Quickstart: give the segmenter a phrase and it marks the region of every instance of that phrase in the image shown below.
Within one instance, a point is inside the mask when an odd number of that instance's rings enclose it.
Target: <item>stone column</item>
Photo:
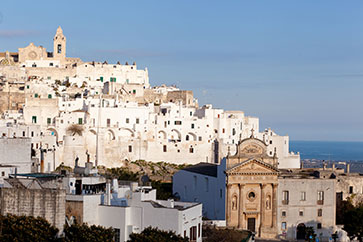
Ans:
[[[260,226],[263,227],[265,226],[264,219],[265,221],[265,201],[266,199],[265,194],[265,190],[266,184],[260,184],[261,193],[261,197],[260,212]]]
[[[242,184],[239,184],[239,202],[238,219],[238,228],[239,228],[243,229],[243,220],[244,222],[243,213],[243,204],[244,190],[244,186],[246,185]]]
[[[272,186],[273,190],[272,195],[272,228],[276,228],[277,218],[277,189],[278,185],[277,183],[273,183]]]

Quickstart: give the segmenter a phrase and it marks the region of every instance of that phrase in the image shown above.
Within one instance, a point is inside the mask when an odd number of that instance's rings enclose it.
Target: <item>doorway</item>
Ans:
[[[255,225],[256,219],[254,218],[248,218],[247,223],[247,229],[252,232],[256,232],[255,229]]]
[[[305,232],[306,226],[302,223],[301,223],[297,226],[297,230],[296,239],[299,240],[305,240],[305,238],[306,230]]]

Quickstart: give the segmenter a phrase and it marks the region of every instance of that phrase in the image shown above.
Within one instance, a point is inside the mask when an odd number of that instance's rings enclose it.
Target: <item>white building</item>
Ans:
[[[27,138],[14,138],[0,137],[0,166],[1,176],[4,177],[8,176],[9,174],[22,173],[28,173],[32,172],[32,168],[33,166],[31,156],[31,139]]]
[[[63,34],[63,30],[59,27],[53,40],[53,52],[47,52],[44,47],[31,44],[24,48],[20,48],[18,53],[14,55],[13,66],[0,66],[0,76],[4,76],[5,80],[19,78],[24,84],[22,94],[25,98],[24,106],[18,111],[22,114],[12,120],[30,127],[39,129],[39,139],[32,137],[32,143],[36,150],[42,148],[54,150],[53,161],[49,162],[51,169],[63,162],[68,166],[78,156],[81,160],[85,160],[85,152],[90,152],[92,161],[98,157],[97,165],[120,166],[123,160],[136,160],[141,159],[154,162],[163,161],[181,164],[182,163],[196,164],[201,162],[218,163],[229,151],[234,152],[238,141],[249,137],[253,131],[255,136],[265,142],[270,156],[276,155],[279,159],[279,168],[300,168],[300,155],[289,152],[289,137],[278,135],[269,129],[259,133],[259,118],[247,116],[241,111],[229,111],[213,108],[211,104],[198,107],[198,102],[193,96],[192,91],[181,90],[173,86],[150,87],[148,69],[138,69],[136,64],[113,64],[94,62],[83,62],[79,59],[66,57],[66,38]],[[69,132],[69,128],[74,125],[81,126],[81,135]],[[16,128],[24,132],[22,127],[14,126],[12,132],[17,133]]]
[[[149,187],[140,187],[135,183],[120,185],[114,179],[111,193],[111,187],[108,183],[106,193],[98,194],[67,195],[67,202],[66,207],[69,207],[67,214],[68,218],[72,217],[83,222],[108,227],[112,227],[116,233],[116,241],[128,241],[130,233],[139,233],[149,226],[156,227],[161,230],[172,231],[179,235],[190,238],[194,241],[202,241],[202,205],[199,203],[177,202],[172,200],[156,200],[156,190]],[[80,210],[74,204],[82,204]]]
[[[201,163],[187,167],[174,174],[173,179],[173,192],[174,196],[179,197],[181,201],[192,202],[199,202],[203,204],[203,217],[214,220],[219,224],[225,224],[225,219],[226,215],[225,208],[225,187],[226,177],[224,173],[225,169],[225,158],[220,165],[208,163]]]

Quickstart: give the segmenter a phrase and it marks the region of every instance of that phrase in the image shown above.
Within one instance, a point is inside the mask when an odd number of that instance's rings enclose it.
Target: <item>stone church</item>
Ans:
[[[226,218],[227,226],[250,230],[256,232],[256,236],[267,238],[274,238],[277,234],[276,218],[277,212],[277,198],[278,176],[278,168],[277,170],[278,160],[276,154],[272,156],[268,156],[266,151],[267,145],[262,141],[253,137],[252,136],[239,142],[237,149],[236,154],[227,156],[226,166],[226,183],[227,187],[226,196]]]
[[[74,58],[66,57],[66,37],[64,36],[62,28],[59,26],[53,39],[53,52],[48,52],[45,47],[41,46],[37,46],[33,43],[31,43],[27,46],[23,48],[18,48],[18,52],[6,52],[0,53],[0,65],[13,65],[17,63],[24,63],[27,61],[35,61],[34,63],[38,63],[37,61],[54,61],[60,65],[57,67],[63,67],[77,63],[83,62],[78,58]]]

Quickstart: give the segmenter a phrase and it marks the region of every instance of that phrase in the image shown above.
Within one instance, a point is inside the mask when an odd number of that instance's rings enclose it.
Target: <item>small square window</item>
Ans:
[[[304,213],[301,209],[299,212],[299,216],[304,216]]]

